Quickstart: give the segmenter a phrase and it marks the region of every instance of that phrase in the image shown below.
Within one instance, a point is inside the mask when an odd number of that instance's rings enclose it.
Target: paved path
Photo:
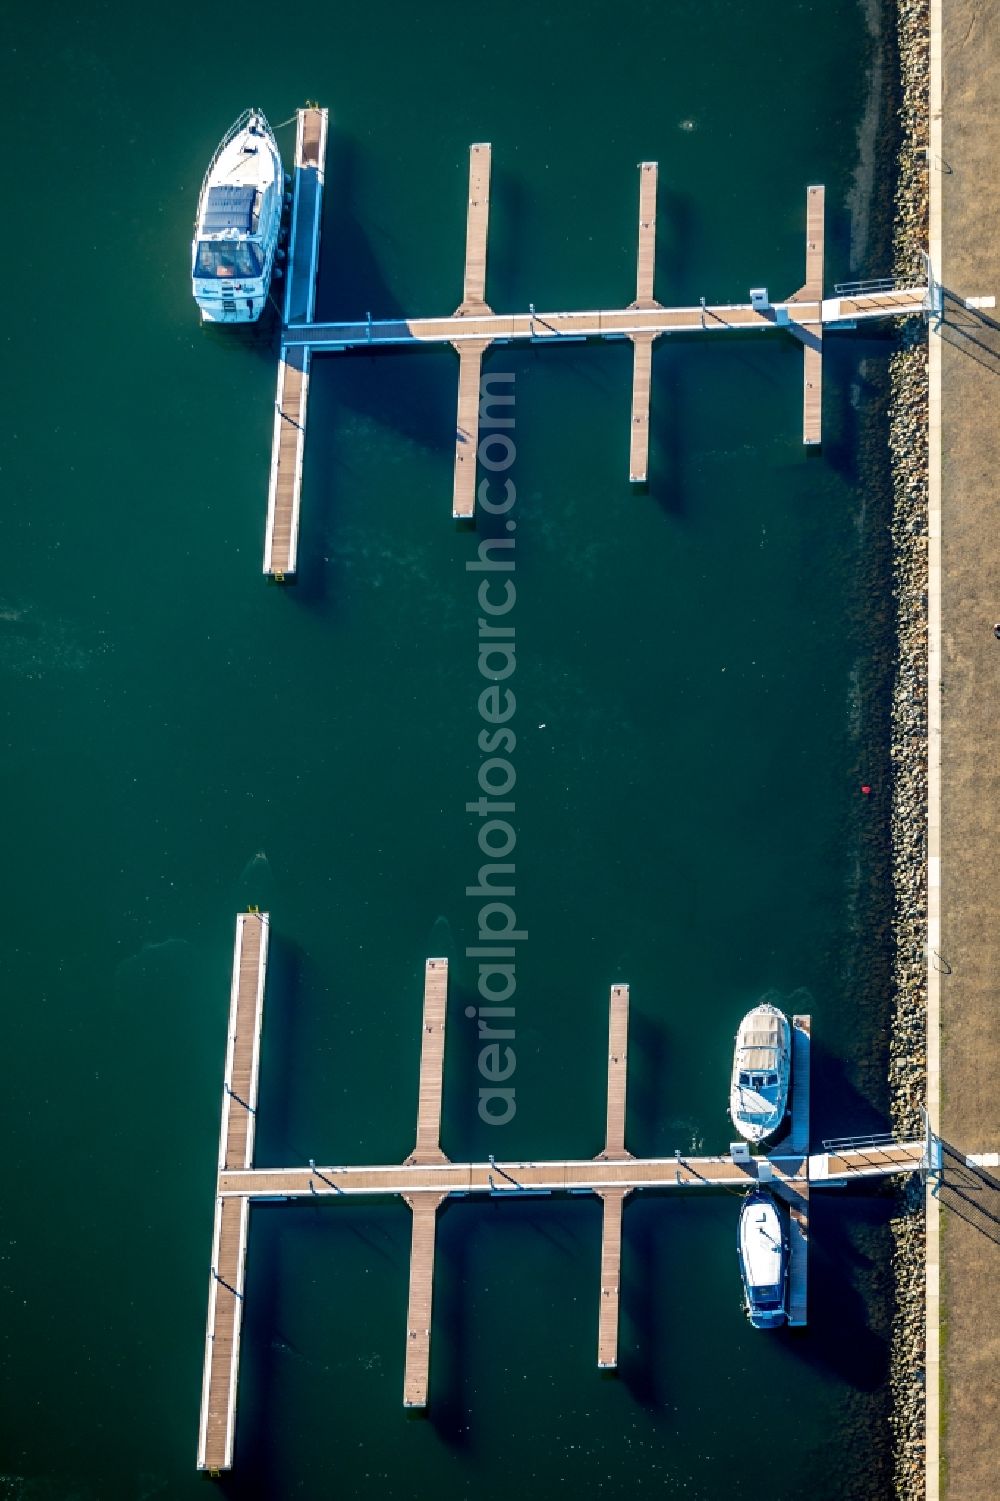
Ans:
[[[1000,294],[1000,247],[995,228],[997,157],[1000,150],[1000,10],[976,0],[950,0],[943,7],[943,137],[938,168],[942,203],[942,257],[939,272],[946,291],[941,350],[941,620],[942,632],[940,894],[941,925],[938,979],[941,1012],[942,1134],[962,1155],[1000,1142],[1000,1033],[996,1027],[1000,937],[996,892],[1000,844],[1000,757],[996,745],[1000,698],[1000,646],[991,629],[1000,618],[1000,480],[1000,313],[964,309],[964,297]],[[948,1155],[941,1194],[943,1417],[943,1493],[948,1501],[980,1501],[997,1493],[998,1372],[1000,1368],[1000,1302],[995,1295],[1000,1265],[1000,1226],[994,1218],[1000,1175],[995,1168],[969,1175]]]

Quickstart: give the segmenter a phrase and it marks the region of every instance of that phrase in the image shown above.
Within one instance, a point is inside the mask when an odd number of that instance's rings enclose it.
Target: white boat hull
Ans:
[[[258,321],[267,303],[280,234],[284,196],[284,174],[275,138],[262,112],[251,109],[232,125],[217,149],[202,184],[192,247],[192,291],[205,323],[248,323]]]
[[[738,1252],[748,1317],[755,1328],[773,1328],[782,1326],[787,1320],[787,1282],[789,1247],[783,1219],[776,1203],[769,1194],[759,1190],[752,1193],[745,1199],[741,1209],[738,1237]]]
[[[750,1143],[763,1143],[776,1133],[784,1121],[788,1102],[791,1061],[791,1033],[788,1020],[781,1011],[769,1003],[763,1001],[743,1018],[736,1036],[730,1094],[730,1115],[737,1132]]]

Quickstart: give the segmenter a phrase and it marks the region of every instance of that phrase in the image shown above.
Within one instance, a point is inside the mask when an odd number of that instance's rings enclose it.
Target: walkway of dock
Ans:
[[[657,301],[654,293],[658,164],[640,162],[636,299],[625,308],[496,314],[485,299],[492,159],[489,142],[470,147],[462,303],[451,316],[314,322],[313,309],[327,137],[326,110],[299,110],[295,170],[295,192],[280,354],[263,572],[277,580],[291,578],[296,568],[310,363],[318,353],[415,347],[424,344],[452,344],[459,356],[452,515],[466,522],[475,519],[482,364],[490,345],[517,342],[534,344],[629,339],[633,346],[629,481],[642,485],[648,478],[654,340],[664,335],[783,330],[803,344],[803,441],[812,446],[822,441],[822,357],[824,329],[931,311],[928,286],[865,290],[862,283],[848,296],[824,298],[824,188],[809,186],[806,207],[806,279],[799,291],[784,301],[771,302],[763,288],[748,302],[669,307]]]
[[[307,417],[311,349],[307,344],[283,345],[279,356],[263,571],[280,582],[296,572],[301,492]],[[286,267],[283,326],[310,327],[314,312],[328,127],[328,111],[317,107],[298,110],[290,235]]]
[[[816,184],[807,189],[806,265],[806,282],[790,302],[814,306],[818,301],[821,311],[820,322],[797,322],[793,329],[803,344],[804,361],[803,374],[803,442],[808,445],[820,443],[822,438],[822,353],[823,321],[832,321],[823,317],[823,300],[825,251],[825,188]]]
[[[249,1200],[216,1195],[197,1467],[217,1472],[232,1465],[249,1209]],[[223,1091],[218,1168],[220,1179],[227,1170],[249,1169],[252,1162],[259,1073],[260,1041],[270,922],[267,913],[246,913],[237,917]]]
[[[630,483],[645,483],[648,475],[649,421],[652,368],[652,351],[655,334],[633,334],[633,371],[630,450]],[[658,167],[656,162],[642,162],[640,166],[640,190],[636,298],[631,307],[637,310],[656,310],[660,305],[655,300],[654,289]]]
[[[452,341],[459,358],[459,370],[453,498],[454,519],[469,520],[474,518],[480,409],[480,385],[483,356],[491,341],[487,339],[456,339]],[[455,320],[492,315],[492,310],[485,301],[486,263],[491,174],[491,145],[479,142],[470,148],[465,268],[463,301],[455,313]]]
[[[440,1129],[443,1087],[444,1048],[448,986],[448,962],[446,958],[427,959],[425,966],[424,999],[419,1082],[416,1147],[407,1161],[411,1164],[430,1164],[447,1161],[440,1145]]]
[[[791,1187],[781,1183],[774,1186],[789,1206],[789,1235],[790,1239],[788,1321],[790,1326],[803,1326],[807,1323],[809,1219],[809,1180],[807,1172]],[[792,1020],[792,1086],[791,1117],[787,1146],[790,1152],[807,1157],[809,1146],[811,1064],[811,1023],[809,1015],[795,1015]]]
[[[223,1103],[198,1465],[216,1472],[232,1466],[248,1213],[252,1201],[304,1199],[335,1201],[356,1196],[399,1195],[410,1205],[412,1226],[403,1398],[406,1407],[425,1407],[429,1394],[436,1223],[439,1210],[449,1197],[518,1198],[522,1192],[596,1193],[603,1203],[597,1362],[605,1370],[617,1366],[623,1208],[633,1191],[745,1189],[764,1182],[789,1205],[791,1240],[789,1323],[806,1323],[810,1186],[923,1170],[925,1143],[896,1143],[809,1157],[810,1025],[808,1016],[793,1017],[793,1079],[790,1131],[770,1154],[738,1162],[733,1155],[636,1158],[626,1147],[629,986],[615,983],[610,992],[607,1075],[606,1148],[594,1159],[451,1161],[440,1146],[448,984],[448,960],[434,957],[425,962],[416,1142],[413,1153],[400,1164],[254,1168],[252,1158],[268,928],[267,914],[243,914],[237,922]]]

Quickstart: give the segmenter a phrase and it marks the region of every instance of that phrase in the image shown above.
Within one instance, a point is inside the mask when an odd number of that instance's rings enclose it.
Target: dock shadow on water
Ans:
[[[629,1026],[629,1071],[627,1103],[626,1139],[634,1151],[654,1149],[661,1136],[669,1106],[667,1028],[662,1020],[641,1010],[638,1004],[634,1003],[630,1007]]]
[[[813,1030],[811,1046],[810,1125],[811,1150],[818,1151],[824,1138],[881,1134],[891,1129],[886,1113],[856,1087],[849,1076],[845,1060],[826,1046],[820,1034]]]
[[[387,485],[406,486],[409,482],[399,463],[399,444],[381,441],[386,432],[423,453],[452,455],[459,366],[454,353],[448,346],[423,346],[319,353],[311,361],[308,427],[303,475],[299,568],[290,592],[297,604],[332,606],[338,597],[337,495],[345,483],[363,487],[375,505]],[[336,151],[331,154],[325,195],[315,320],[404,319],[418,310],[401,306],[381,271],[370,235],[353,211],[358,146],[338,130]],[[448,488],[442,495],[442,508],[448,508]],[[450,307],[431,311],[450,314]]]
[[[428,1409],[415,1413],[413,1417],[429,1420],[442,1440],[457,1451],[469,1444],[468,1414],[470,1399],[467,1387],[470,1367],[470,1334],[468,1321],[469,1235],[471,1226],[463,1205],[447,1200],[438,1213],[435,1263],[431,1379],[431,1399]]]
[[[286,1354],[297,1355],[290,1334],[279,1327],[279,1290],[285,1281],[279,1221],[285,1205],[257,1206],[252,1210],[252,1228],[248,1246],[236,1429],[234,1453],[240,1457],[238,1466],[220,1477],[221,1492],[233,1501],[264,1501],[280,1492],[280,1461],[271,1438],[271,1424],[282,1361]]]
[[[309,991],[308,975],[309,961],[303,949],[277,928],[272,921],[268,950],[267,994],[264,1008],[261,1051],[267,1066],[260,1069],[258,1109],[255,1143],[255,1162],[300,1163],[308,1160],[308,1155],[289,1140],[292,1092],[290,1081],[294,1078],[300,1026],[303,1014],[303,997]]]
[[[400,1202],[325,1202],[254,1206],[249,1249],[235,1452],[239,1464],[221,1479],[224,1493],[235,1501],[266,1501],[287,1494],[286,1471],[290,1450],[301,1454],[313,1469],[327,1460],[329,1443],[344,1445],[343,1396],[353,1385],[356,1397],[384,1410],[390,1393],[401,1394],[410,1216]]]
[[[878,1190],[853,1194],[844,1189],[831,1188],[811,1194],[808,1307],[808,1323],[805,1329],[783,1329],[775,1337],[799,1360],[827,1371],[856,1390],[888,1405],[887,1389],[891,1308],[891,1281],[887,1268],[889,1253],[889,1220],[899,1211],[896,1195]]]

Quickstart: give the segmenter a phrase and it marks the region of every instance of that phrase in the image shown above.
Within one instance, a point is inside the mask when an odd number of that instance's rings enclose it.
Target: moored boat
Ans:
[[[791,1056],[791,1036],[789,1022],[780,1010],[767,1002],[761,1002],[743,1018],[736,1034],[730,1096],[730,1114],[736,1130],[748,1141],[761,1143],[777,1132],[785,1117],[788,1099]]]
[[[738,1254],[748,1317],[754,1328],[773,1328],[782,1326],[787,1320],[786,1302],[789,1250],[789,1242],[783,1216],[774,1198],[763,1190],[755,1189],[744,1199],[741,1209],[738,1234]]]
[[[259,109],[246,110],[226,133],[214,154],[201,186],[192,251],[192,289],[204,321],[245,323],[258,320],[267,301],[281,227],[285,182],[280,155],[271,127]]]

